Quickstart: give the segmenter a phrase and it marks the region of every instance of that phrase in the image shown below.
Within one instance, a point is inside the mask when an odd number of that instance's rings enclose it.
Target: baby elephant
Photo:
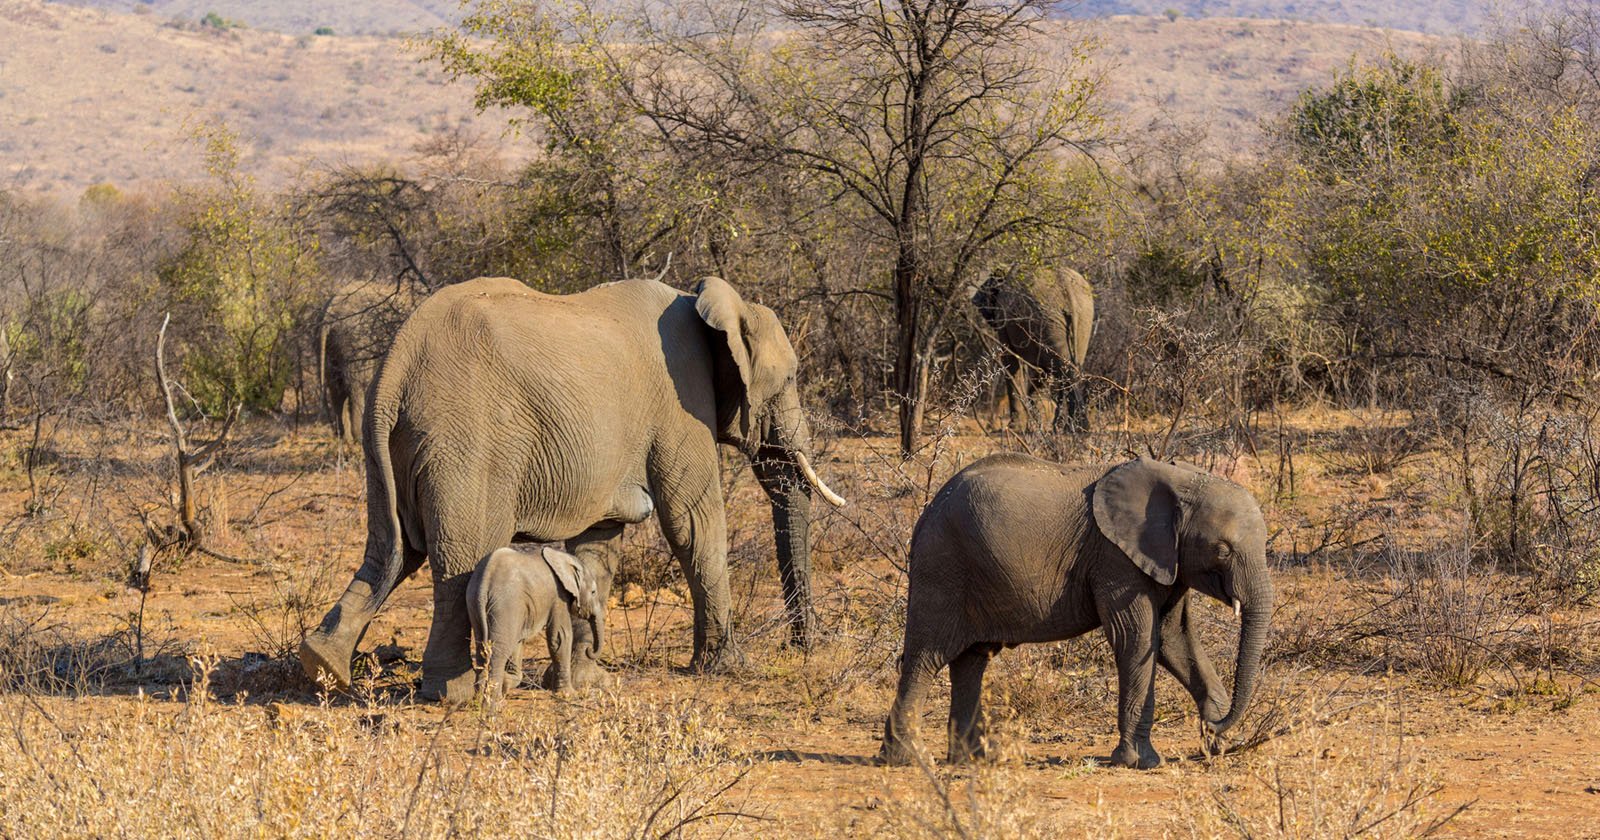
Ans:
[[[522,643],[537,630],[544,629],[555,672],[554,690],[561,691],[570,687],[574,617],[591,622],[593,652],[598,655],[603,643],[604,607],[593,575],[572,555],[550,546],[531,552],[501,547],[480,561],[468,585],[467,596],[480,674],[478,693],[494,698],[519,685],[522,678]]]

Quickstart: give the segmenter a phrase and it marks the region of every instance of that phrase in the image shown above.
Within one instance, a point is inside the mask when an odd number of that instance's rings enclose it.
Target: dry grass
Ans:
[[[728,472],[735,628],[752,664],[730,677],[686,677],[690,615],[673,565],[649,527],[630,533],[612,623],[611,686],[562,698],[523,688],[498,710],[445,711],[410,698],[431,597],[425,580],[406,585],[367,635],[363,682],[353,697],[323,697],[302,681],[289,653],[359,559],[362,480],[321,433],[252,426],[233,457],[200,483],[215,540],[246,565],[199,557],[158,557],[147,602],[145,655],[137,657],[128,632],[140,595],[125,586],[128,556],[142,535],[138,512],[162,505],[159,439],[128,429],[64,426],[51,442],[49,511],[19,514],[0,534],[5,596],[0,603],[0,836],[156,834],[167,836],[445,836],[503,831],[540,836],[1131,836],[1224,837],[1417,836],[1473,799],[1450,831],[1538,834],[1551,823],[1507,824],[1520,783],[1481,771],[1531,763],[1549,778],[1573,781],[1595,735],[1597,651],[1594,610],[1539,596],[1536,580],[1482,561],[1462,535],[1466,516],[1445,516],[1460,496],[1414,489],[1448,472],[1447,451],[1431,444],[1381,478],[1341,469],[1309,442],[1297,451],[1297,493],[1273,501],[1275,461],[1224,451],[1197,453],[1267,497],[1281,598],[1267,679],[1254,712],[1230,737],[1230,753],[1206,758],[1192,702],[1171,679],[1159,677],[1155,740],[1169,766],[1142,774],[1101,766],[1115,742],[1115,672],[1099,636],[1003,651],[990,670],[987,695],[993,762],[973,767],[880,768],[870,764],[893,688],[903,617],[905,536],[926,498],[951,472],[989,450],[1051,442],[976,435],[963,406],[933,417],[927,448],[911,464],[897,461],[889,437],[829,430],[818,466],[854,503],[817,521],[815,529],[818,607],[828,636],[810,655],[788,650],[771,562],[766,502],[745,471]],[[1195,617],[1226,679],[1236,625],[1225,607],[1201,601]],[[1287,418],[1302,442],[1361,421],[1319,415]],[[948,683],[926,705],[926,744],[941,756]],[[23,512],[31,491],[16,469],[0,474],[0,505]],[[1108,430],[1079,445],[1108,456],[1143,430]],[[1582,784],[1551,783],[1550,807],[1583,808]],[[1535,753],[1527,732],[1550,731]],[[1462,756],[1499,749],[1486,764]]]

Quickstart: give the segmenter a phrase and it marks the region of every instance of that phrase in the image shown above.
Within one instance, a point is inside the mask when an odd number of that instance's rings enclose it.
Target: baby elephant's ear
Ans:
[[[1175,581],[1178,567],[1178,528],[1181,515],[1179,501],[1171,480],[1174,467],[1144,458],[1140,458],[1112,469],[1093,486],[1093,512],[1095,523],[1106,537],[1117,546],[1143,571],[1160,584],[1170,585]]]
[[[584,571],[578,560],[570,554],[552,547],[543,547],[542,555],[559,585],[575,602],[582,597],[582,583],[584,576]]]

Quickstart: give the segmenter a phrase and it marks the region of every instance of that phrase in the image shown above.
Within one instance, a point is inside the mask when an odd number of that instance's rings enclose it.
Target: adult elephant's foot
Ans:
[[[347,645],[337,637],[314,630],[306,636],[299,649],[299,654],[303,669],[308,678],[319,686],[328,685],[339,690],[347,690],[351,684],[351,664],[354,644]]]
[[[1113,765],[1134,769],[1146,770],[1158,767],[1163,763],[1162,757],[1149,744],[1137,745],[1125,743],[1119,745],[1111,757]]]
[[[791,620],[791,631],[788,643],[789,647],[800,651],[809,653],[815,649],[818,637],[816,616],[813,612],[804,617]]]
[[[705,649],[697,650],[690,662],[689,669],[692,673],[703,674],[727,674],[743,668],[748,664],[745,655],[730,641],[713,648],[709,646]]]
[[[915,744],[904,738],[896,737],[886,733],[885,739],[879,753],[879,759],[882,764],[893,766],[907,766],[917,763]]]
[[[604,688],[610,685],[613,678],[591,654],[574,651],[571,662],[571,674],[570,689]],[[548,690],[557,690],[557,666],[552,662],[547,668],[541,679],[541,686]]]
[[[460,705],[471,701],[476,693],[476,676],[470,668],[450,676],[430,675],[425,662],[423,679],[418,695],[421,699],[444,703],[448,705]]]
[[[987,758],[987,748],[985,740],[981,735],[968,739],[953,738],[950,743],[947,757],[949,764],[966,764],[981,761]]]

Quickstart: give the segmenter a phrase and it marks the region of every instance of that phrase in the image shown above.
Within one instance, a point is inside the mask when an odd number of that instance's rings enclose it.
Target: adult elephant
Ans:
[[[325,308],[322,328],[319,332],[319,366],[326,414],[336,436],[347,441],[359,442],[367,395],[378,366],[396,331],[415,304],[415,299],[404,289],[390,284],[356,283],[347,285],[338,290]]]
[[[1020,431],[1026,428],[1024,409],[1031,392],[1030,374],[1035,372],[1048,382],[1056,407],[1053,430],[1088,431],[1088,421],[1082,374],[1094,322],[1093,290],[1087,280],[1074,269],[1038,268],[1025,274],[1009,268],[997,268],[979,285],[972,299],[977,309],[996,334],[1002,348],[1012,429]]]
[[[693,670],[717,670],[741,660],[730,635],[725,521],[717,445],[726,442],[747,455],[771,503],[779,567],[794,643],[807,647],[814,638],[808,539],[813,488],[834,504],[844,504],[817,477],[807,459],[809,432],[795,385],[797,358],[774,312],[746,301],[723,279],[705,278],[694,295],[648,280],[619,281],[569,296],[544,295],[508,278],[482,278],[442,289],[423,303],[401,328],[381,367],[364,420],[369,530],[363,562],[347,589],[299,651],[307,675],[349,685],[351,656],[367,625],[398,583],[430,560],[435,610],[423,658],[423,696],[453,702],[469,697],[474,689],[465,593],[472,569],[483,555],[514,540],[568,543],[608,592],[623,521],[617,502],[647,487],[664,533],[687,579],[694,605]],[[574,629],[573,682],[583,685],[597,674],[587,627]]]
[[[1111,759],[1122,766],[1148,768],[1162,763],[1150,740],[1154,708],[1154,669],[1158,662],[1188,689],[1206,723],[1219,733],[1238,723],[1252,699],[1274,598],[1266,564],[1266,527],[1260,508],[1245,488],[1190,466],[1140,459],[1118,465],[1065,466],[1023,455],[1005,454],[978,460],[946,482],[918,520],[911,544],[906,632],[898,692],[886,724],[883,757],[893,764],[914,760],[914,727],[920,703],[939,669],[950,667],[951,693],[949,756],[955,762],[982,752],[981,684],[989,660],[1002,646],[1068,639],[1102,627],[1115,657],[1118,675],[1120,741]],[[1190,589],[1231,604],[1242,619],[1231,700],[1197,638],[1188,610]]]

